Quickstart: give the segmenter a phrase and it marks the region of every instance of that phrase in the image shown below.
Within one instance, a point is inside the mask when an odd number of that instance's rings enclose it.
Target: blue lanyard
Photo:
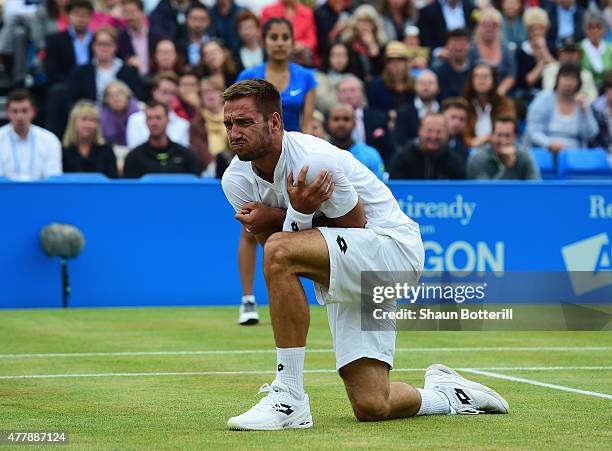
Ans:
[[[28,135],[29,151],[30,155],[29,170],[29,174],[31,178],[34,178],[35,153],[34,142],[34,131],[31,125]],[[13,129],[8,133],[11,145],[14,162],[15,172],[19,175],[21,175],[21,170],[20,159],[17,150],[17,146],[13,135],[14,131]]]

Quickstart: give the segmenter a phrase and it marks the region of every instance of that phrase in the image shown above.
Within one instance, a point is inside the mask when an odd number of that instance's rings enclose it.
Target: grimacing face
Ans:
[[[253,161],[264,157],[272,150],[272,117],[265,119],[262,112],[258,110],[254,98],[250,97],[245,97],[233,100],[226,101],[224,108],[224,122],[227,132],[230,147],[237,155],[240,160],[245,161]]]

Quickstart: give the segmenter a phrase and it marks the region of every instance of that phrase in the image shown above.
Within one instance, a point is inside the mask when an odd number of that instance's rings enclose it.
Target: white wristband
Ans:
[[[296,232],[298,231],[312,229],[312,221],[315,213],[309,214],[302,213],[293,209],[293,207],[289,203],[286,213],[286,217],[283,226],[283,231],[290,232]]]

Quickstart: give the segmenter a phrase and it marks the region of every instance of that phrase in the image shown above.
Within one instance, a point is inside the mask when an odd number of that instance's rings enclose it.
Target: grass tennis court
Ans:
[[[237,308],[97,309],[4,311],[0,312],[0,430],[65,431],[69,437],[69,447],[103,449],[306,449],[408,449],[486,448],[491,449],[576,448],[603,449],[612,446],[612,335],[608,332],[399,332],[395,368],[391,379],[407,381],[421,388],[424,368],[434,362],[471,370],[462,373],[499,391],[510,402],[511,414],[499,416],[424,417],[380,423],[359,423],[354,419],[340,378],[336,375],[325,309],[313,306],[306,362],[305,389],[310,394],[314,429],[270,432],[238,432],[226,430],[226,419],[249,408],[257,401],[257,388],[273,379],[276,361],[268,312],[262,308],[262,325],[247,328],[236,326]]]

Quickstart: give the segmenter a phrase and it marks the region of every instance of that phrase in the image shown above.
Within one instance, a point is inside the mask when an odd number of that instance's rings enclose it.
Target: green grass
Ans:
[[[69,447],[77,449],[337,449],[344,446],[351,449],[451,449],[480,448],[489,449],[578,448],[603,449],[612,447],[612,400],[487,377],[465,374],[500,391],[510,403],[511,415],[485,416],[422,417],[379,423],[358,423],[353,417],[340,379],[334,372],[305,374],[305,384],[310,397],[315,427],[310,430],[270,432],[237,432],[226,430],[226,419],[245,410],[255,403],[258,386],[273,379],[275,356],[273,352],[246,354],[40,357],[0,357],[0,375],[249,371],[271,371],[267,374],[81,377],[77,378],[0,379],[0,430],[65,430],[69,435]],[[165,309],[104,309],[0,311],[0,354],[67,353],[137,351],[274,350],[267,310],[262,309],[262,325],[246,328],[235,325],[236,308],[169,308]],[[612,350],[535,351],[478,351],[410,352],[408,348],[557,347],[612,346],[611,332],[399,332],[395,368],[423,368],[437,361],[453,367],[486,368],[495,367],[612,366]],[[612,369],[593,370],[496,371],[513,376],[612,395]],[[331,349],[331,342],[324,309],[313,306],[308,348]],[[306,369],[334,369],[334,355],[330,352],[307,353]],[[393,372],[391,378],[422,386],[423,371]]]

